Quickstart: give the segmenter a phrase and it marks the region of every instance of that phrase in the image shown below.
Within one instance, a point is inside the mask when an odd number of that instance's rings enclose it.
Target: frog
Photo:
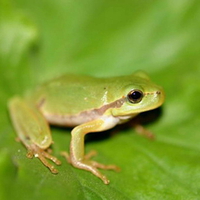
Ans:
[[[100,133],[114,127],[119,124],[127,122],[134,118],[139,114],[159,107],[163,104],[165,97],[163,89],[154,83],[144,71],[137,71],[128,75],[105,77],[95,77],[90,75],[74,74],[65,74],[45,82],[34,89],[21,96],[17,95],[8,100],[8,108],[12,124],[17,134],[19,141],[23,143],[27,150],[27,158],[37,157],[53,174],[59,173],[55,166],[60,165],[61,161],[56,157],[52,155],[52,148],[53,142],[50,125],[65,127],[72,127],[69,153],[66,151],[62,153],[70,164],[76,168],[85,170],[90,172],[102,180],[104,184],[109,184],[110,180],[100,170],[113,170],[118,171],[120,168],[113,164],[107,165],[99,163],[90,158],[96,154],[95,150],[85,154],[85,136],[89,133]]]

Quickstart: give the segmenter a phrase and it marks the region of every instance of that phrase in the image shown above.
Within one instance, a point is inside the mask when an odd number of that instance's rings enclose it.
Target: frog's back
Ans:
[[[36,89],[31,97],[36,103],[38,105],[43,109],[51,113],[69,114],[69,115],[73,114],[77,114],[83,111],[98,108],[105,104],[110,103],[111,100],[108,99],[108,91],[109,79],[105,78],[97,78],[88,76],[74,75],[65,75],[51,81],[45,83]]]

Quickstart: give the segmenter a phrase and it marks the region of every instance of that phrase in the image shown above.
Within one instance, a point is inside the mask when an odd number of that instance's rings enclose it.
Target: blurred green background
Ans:
[[[66,0],[0,0],[0,110],[0,199],[50,199],[97,200],[170,199],[199,199],[200,193],[200,80],[200,2],[193,0],[153,0],[126,0],[122,1],[104,0],[76,0],[72,1]],[[103,163],[114,163],[121,167],[121,172],[103,171],[111,181],[110,185],[104,185],[98,178],[87,172],[73,168],[58,154],[62,150],[69,150],[70,130],[66,129],[52,128],[54,142],[53,153],[61,159],[63,163],[58,169],[60,173],[54,176],[36,159],[26,159],[26,150],[23,145],[15,141],[16,135],[12,127],[7,110],[7,102],[10,97],[16,94],[22,94],[27,90],[44,81],[64,73],[73,73],[90,74],[96,76],[112,76],[129,74],[139,69],[146,71],[155,82],[164,87],[166,95],[166,101],[163,107],[163,113],[159,120],[145,127],[156,134],[156,140],[152,141],[138,135],[130,128],[120,130],[112,137],[102,140],[87,142],[86,151],[94,149],[99,153],[95,159]]]

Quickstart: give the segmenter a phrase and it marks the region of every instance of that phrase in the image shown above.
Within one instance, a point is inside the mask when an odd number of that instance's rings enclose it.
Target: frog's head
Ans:
[[[115,116],[127,116],[136,115],[142,112],[154,109],[162,105],[164,101],[164,93],[163,89],[159,86],[158,86],[151,82],[149,78],[140,74],[137,77],[134,73],[134,77],[133,81],[124,86],[122,90],[121,99],[121,106],[112,109],[111,113]]]

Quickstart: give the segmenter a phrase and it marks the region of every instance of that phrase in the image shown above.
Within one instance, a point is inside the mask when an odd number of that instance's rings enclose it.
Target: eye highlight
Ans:
[[[143,92],[139,90],[133,90],[129,92],[127,96],[127,97],[129,101],[129,102],[134,103],[138,103],[142,100],[143,96]]]

